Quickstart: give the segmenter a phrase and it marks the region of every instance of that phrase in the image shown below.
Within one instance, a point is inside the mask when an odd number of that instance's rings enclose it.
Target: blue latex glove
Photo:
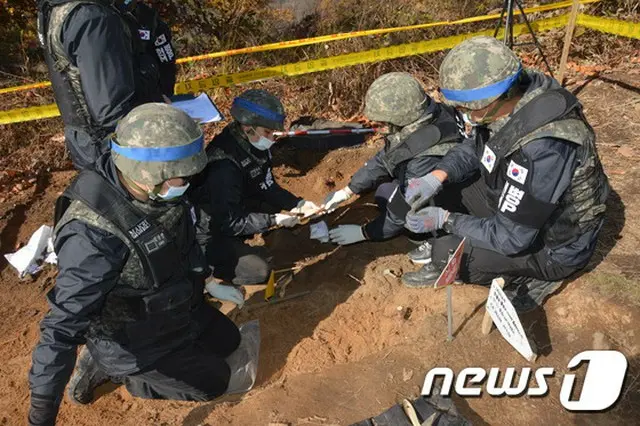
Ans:
[[[411,211],[407,214],[406,219],[405,228],[415,233],[424,233],[431,232],[442,229],[449,212],[439,207],[426,207],[416,212]]]
[[[442,187],[442,183],[431,173],[430,173],[420,178],[414,178],[409,180],[405,195],[406,202],[411,206],[414,211],[428,204],[428,201],[438,193]]]

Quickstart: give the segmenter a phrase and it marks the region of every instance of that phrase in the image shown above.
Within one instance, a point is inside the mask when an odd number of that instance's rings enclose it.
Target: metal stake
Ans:
[[[447,341],[449,342],[453,341],[453,323],[452,290],[453,283],[447,285],[446,291],[447,295],[447,312],[448,330],[448,334]],[[455,251],[456,250],[450,249],[448,253],[448,260],[450,262],[454,255]]]
[[[447,286],[447,305],[448,327],[448,336],[447,341],[451,342],[453,339],[453,320],[452,297],[452,284]]]

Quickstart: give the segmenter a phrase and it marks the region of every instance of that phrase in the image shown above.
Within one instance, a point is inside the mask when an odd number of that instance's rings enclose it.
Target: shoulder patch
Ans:
[[[141,40],[147,41],[151,39],[151,31],[146,29],[138,29],[138,32]]]
[[[481,160],[482,165],[491,173],[493,170],[495,166],[496,160],[496,155],[491,148],[487,145],[485,145]]]
[[[524,185],[528,174],[528,169],[522,166],[511,160],[507,169],[507,177],[518,183]]]

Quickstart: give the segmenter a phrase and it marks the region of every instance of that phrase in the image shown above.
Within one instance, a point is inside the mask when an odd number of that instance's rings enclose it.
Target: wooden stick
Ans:
[[[493,325],[493,321],[490,314],[488,310],[486,310],[483,318],[482,325],[482,334],[485,335],[491,334],[490,333]],[[495,280],[498,285],[499,285],[501,289],[504,288],[505,283],[503,278],[501,277],[500,277]]]
[[[564,44],[559,67],[558,76],[558,82],[563,85],[565,71],[566,69],[566,65],[574,31],[576,24],[579,6],[579,0],[573,0],[572,6],[568,23],[566,28],[565,35]]]

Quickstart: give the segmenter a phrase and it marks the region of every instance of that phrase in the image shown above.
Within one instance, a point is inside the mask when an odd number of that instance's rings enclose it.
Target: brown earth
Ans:
[[[338,248],[308,240],[308,226],[290,231],[276,231],[264,236],[277,268],[305,264],[288,287],[287,295],[310,290],[308,295],[276,305],[250,308],[261,301],[261,287],[250,288],[253,294],[244,310],[229,313],[238,324],[257,317],[261,323],[262,341],[258,384],[240,402],[215,404],[135,400],[121,387],[88,406],[74,406],[64,399],[58,424],[81,425],[345,425],[380,413],[403,398],[417,396],[427,371],[435,367],[451,367],[455,372],[467,367],[554,367],[557,375],[549,380],[550,394],[543,398],[454,398],[462,413],[476,424],[629,424],[640,415],[640,336],[636,330],[640,315],[639,267],[640,217],[633,214],[640,206],[640,142],[636,136],[640,128],[640,101],[637,64],[589,80],[573,79],[589,119],[597,132],[600,154],[615,191],[609,202],[608,218],[589,272],[569,282],[545,304],[545,310],[522,318],[526,329],[534,337],[540,356],[534,365],[523,360],[496,331],[486,338],[479,331],[488,289],[477,286],[454,287],[455,341],[446,343],[445,292],[407,289],[383,271],[390,269],[397,272],[414,269],[403,254],[414,246],[403,237],[384,243],[370,243]],[[29,400],[27,377],[32,349],[38,338],[38,323],[48,309],[44,295],[54,284],[55,272],[51,267],[34,279],[19,280],[3,258],[0,268],[0,425],[24,424]],[[0,241],[2,254],[16,249],[43,223],[51,223],[54,200],[74,175],[63,158],[61,139],[27,143],[10,162],[5,159],[9,171],[0,183],[6,189],[0,196]],[[630,368],[621,400],[612,410],[601,414],[577,414],[566,411],[559,403],[559,388],[569,360],[580,351],[606,346],[626,353]],[[276,173],[280,182],[295,193],[319,202],[328,190],[346,185],[351,174],[378,150],[381,142],[371,141],[362,146],[326,152],[300,151],[288,145],[276,149]],[[361,223],[376,216],[368,196],[326,218],[330,223]]]

